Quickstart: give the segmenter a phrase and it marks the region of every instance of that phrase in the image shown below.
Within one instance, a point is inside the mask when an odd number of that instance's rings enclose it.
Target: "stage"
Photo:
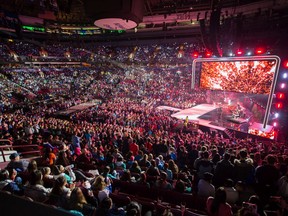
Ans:
[[[273,131],[273,126],[267,125],[265,129],[263,129],[263,124],[254,122],[250,122],[250,117],[246,118],[240,117],[234,117],[230,115],[223,114],[221,106],[213,104],[201,104],[193,107],[181,110],[173,107],[165,106],[160,106],[156,109],[175,111],[171,116],[177,119],[185,121],[187,117],[190,122],[195,121],[200,126],[207,127],[211,129],[215,129],[220,131],[224,131],[228,129],[241,132],[255,134],[250,132],[255,131],[262,131],[267,134],[272,133]]]
[[[176,109],[172,107],[164,106],[157,107],[157,109],[175,111],[179,111],[175,113],[171,115],[171,116],[180,120],[185,120],[187,116],[188,118],[188,120],[191,121],[197,121],[198,124],[202,126],[204,126],[215,129],[223,131],[227,128],[224,127],[211,124],[213,122],[211,121],[200,117],[202,116],[213,111],[217,110],[219,107],[219,106],[211,104],[201,104],[191,108],[180,110],[182,109]]]
[[[68,116],[76,112],[80,111],[85,110],[98,105],[98,104],[102,102],[103,101],[99,100],[96,99],[85,103],[84,103],[74,106],[73,106],[66,110],[62,110],[55,113],[55,115],[60,116]]]

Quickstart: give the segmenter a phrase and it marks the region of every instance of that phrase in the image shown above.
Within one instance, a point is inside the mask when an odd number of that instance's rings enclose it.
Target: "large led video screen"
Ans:
[[[208,89],[213,90],[220,90],[234,92],[256,94],[262,94],[267,95],[270,93],[276,68],[276,60],[255,60],[245,61],[242,60],[238,61],[227,61],[205,62],[202,63],[200,75],[200,88]]]
[[[209,122],[209,125],[219,126],[250,133],[259,134],[261,133],[268,137],[274,137],[270,129],[274,127],[268,124],[274,119],[271,110],[271,106],[273,102],[273,97],[278,75],[280,62],[280,58],[277,56],[271,56],[237,57],[213,58],[199,58],[193,60],[192,69],[192,75],[191,88],[205,93],[205,103],[214,105],[215,110],[199,117],[199,119],[203,119]]]

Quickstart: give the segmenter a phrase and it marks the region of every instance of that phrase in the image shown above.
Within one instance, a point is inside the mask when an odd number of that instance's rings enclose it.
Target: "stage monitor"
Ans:
[[[191,89],[195,88],[210,91],[221,91],[229,93],[242,94],[248,95],[254,100],[256,97],[266,101],[265,108],[265,115],[263,121],[263,128],[266,127],[271,107],[276,83],[280,65],[280,57],[273,55],[269,56],[239,57],[213,58],[200,58],[194,59],[192,66],[192,76]]]

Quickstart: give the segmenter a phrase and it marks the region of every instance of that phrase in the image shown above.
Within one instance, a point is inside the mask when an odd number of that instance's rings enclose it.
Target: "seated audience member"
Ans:
[[[236,181],[235,188],[238,192],[239,196],[239,198],[236,204],[238,205],[242,205],[243,202],[247,202],[251,196],[256,194],[255,190],[250,186],[244,183],[245,182],[238,181],[237,183]]]
[[[165,162],[163,166],[163,171],[166,172],[167,176],[167,180],[170,180],[168,181],[173,180],[173,174],[171,169],[169,169],[169,166],[167,162]]]
[[[211,196],[214,197],[215,193],[215,188],[213,184],[212,183],[213,174],[208,172],[204,173],[203,179],[200,179],[197,186],[197,195],[203,197],[207,197]],[[225,194],[225,198],[226,200],[226,196]]]
[[[57,147],[53,147],[49,142],[45,141],[44,142],[42,146],[42,159],[43,157],[42,163],[47,165],[51,166],[55,164],[55,160],[57,159],[56,152],[55,154],[56,150],[58,151]]]
[[[249,202],[244,202],[243,201],[242,206],[237,212],[237,216],[259,216],[258,212],[257,211],[257,205]]]
[[[178,179],[174,187],[174,190],[181,193],[184,193],[186,189],[186,186],[184,182],[180,179]]]
[[[34,172],[38,170],[38,165],[36,160],[30,160],[28,166],[26,170],[20,173],[22,174],[18,175],[22,178],[23,184],[24,185],[30,180],[31,176]]]
[[[68,202],[69,199],[71,194],[71,190],[73,190],[75,186],[75,184],[71,184],[69,189],[67,182],[67,179],[63,176],[60,175],[60,176],[56,178],[54,185],[50,193],[48,199],[44,203],[52,205],[66,209],[69,207]]]
[[[85,216],[92,216],[95,214],[96,208],[89,204],[86,199],[81,189],[82,188],[76,187],[72,190],[68,203],[69,201],[68,205],[70,210],[75,210],[79,211]]]
[[[113,179],[117,179],[119,176],[119,175],[114,169],[114,171],[111,175],[110,170],[112,169],[108,166],[105,166],[103,169],[103,171],[101,175],[104,177],[106,185],[106,187],[111,193],[112,191],[112,187]]]
[[[7,164],[6,169],[11,169],[11,168],[16,170],[16,171],[20,173],[27,170],[28,164],[29,166],[29,162],[28,160],[20,159],[20,154],[16,153],[12,153],[9,157],[10,158],[10,162]]]
[[[104,198],[102,202],[101,202],[99,206],[96,210],[96,215],[99,216],[108,216],[110,215],[109,212],[112,208],[113,204],[112,199],[108,197],[107,197],[105,198]]]
[[[135,177],[133,177],[131,176],[131,172],[129,170],[125,170],[122,174],[122,177],[121,175],[120,180],[126,182],[131,182],[129,183],[135,182]]]
[[[184,181],[183,182],[185,185],[185,192],[191,192],[192,190],[192,184],[191,177],[192,177],[190,173],[188,171],[184,171],[184,170],[178,173],[178,180]],[[188,175],[188,174],[190,174],[190,179]]]
[[[147,180],[147,177],[145,172],[143,172],[140,174],[140,178],[134,183],[145,186],[148,188],[150,188],[150,184]]]
[[[0,175],[0,190],[8,191],[12,193],[13,194],[19,195],[23,195],[24,194],[22,186],[22,179],[18,177],[16,177],[17,175],[17,171],[14,169],[2,169]]]
[[[51,174],[51,168],[47,166],[48,167],[43,167],[42,169],[43,179],[43,183],[44,187],[48,188],[52,188],[54,184],[55,179],[54,175]]]
[[[172,172],[173,178],[177,176],[179,171],[179,167],[178,166],[175,162],[174,160],[170,159],[168,162],[168,170],[169,168]]]
[[[142,207],[138,202],[132,201],[126,206],[125,210],[126,208],[126,216],[141,216],[142,214]]]
[[[140,169],[144,169],[147,170],[151,165],[150,161],[148,159],[148,154],[144,154],[142,158],[140,159],[139,160],[139,166],[142,168]]]
[[[257,212],[259,216],[267,216],[266,212],[264,211],[264,207],[262,202],[258,196],[257,195],[253,195],[249,198],[248,202],[256,205],[257,207]]]
[[[125,164],[123,156],[118,156],[116,159],[116,161],[114,165],[115,165],[115,170],[120,173],[123,173],[124,170],[125,172],[126,168],[126,164]]]
[[[92,185],[92,188],[91,186],[94,196],[98,199],[99,205],[102,201],[102,200],[106,198],[107,197],[109,197],[109,193],[110,193],[106,186],[105,180],[103,176],[100,175],[96,177]]]
[[[152,177],[156,177],[160,176],[160,172],[157,166],[156,167],[156,163],[154,159],[151,160],[151,164],[150,166],[147,170],[146,172],[147,176]]]
[[[134,160],[132,163],[130,168],[129,169],[131,173],[140,174],[142,170],[141,169],[141,168],[138,164],[138,162]]]
[[[65,167],[69,166],[71,163],[68,157],[67,158],[67,154],[66,151],[62,150],[60,151],[59,151],[55,161],[55,165],[61,165]]]
[[[69,165],[66,167],[65,167],[62,165],[54,165],[51,170],[53,175],[54,175],[56,179],[57,178],[60,176],[64,176],[66,179],[68,184],[69,184],[73,183],[76,179],[76,176],[73,170],[72,169],[71,165]]]
[[[126,169],[130,169],[134,161],[135,161],[135,157],[133,155],[129,156],[128,155],[130,155],[128,151],[128,153],[127,158],[128,158],[126,162]],[[138,165],[138,162],[137,163]]]
[[[215,197],[209,196],[206,203],[207,212],[209,216],[231,216],[233,215],[231,207],[226,201],[226,193],[223,187],[218,187],[215,193]]]
[[[157,188],[165,189],[170,190],[173,188],[171,184],[171,182],[170,184],[167,180],[167,174],[165,172],[161,171],[160,175],[156,181],[154,185]]]
[[[117,208],[113,206],[113,202],[111,198],[107,197],[105,198],[104,198],[97,209],[96,208],[95,216],[126,216],[126,211],[122,208]]]
[[[100,206],[99,205],[98,202],[98,198],[95,197],[92,190],[92,186],[90,182],[86,180],[87,181],[82,182],[79,186],[79,187],[82,191],[83,195],[84,195],[87,202],[88,203],[93,206],[96,207]]]
[[[86,148],[82,148],[81,153],[75,160],[75,162],[77,166],[77,168],[82,169],[84,171],[94,170],[98,168],[97,167],[95,164],[95,161],[93,160],[91,152]]]
[[[24,187],[24,195],[29,197],[33,199],[33,201],[43,202],[47,199],[50,192],[51,192],[51,188],[45,188],[43,184],[43,176],[41,171],[39,170],[37,170],[32,173],[30,179],[28,183],[29,184]]]
[[[226,193],[226,201],[231,205],[235,204],[237,203],[239,198],[239,194],[237,190],[235,189],[234,185],[234,181],[231,179],[226,179],[225,183],[224,184],[224,189]]]

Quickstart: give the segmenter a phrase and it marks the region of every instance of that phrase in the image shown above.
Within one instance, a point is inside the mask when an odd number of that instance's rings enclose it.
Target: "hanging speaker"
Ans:
[[[222,55],[222,51],[219,44],[219,34],[218,36],[220,25],[220,19],[221,11],[220,9],[216,9],[211,12],[210,21],[210,26],[209,31],[210,39],[211,49],[215,56],[221,57]]]
[[[100,0],[102,1],[94,0],[85,0],[84,3],[85,11],[88,17],[90,17],[94,20],[94,24],[99,27],[104,29],[117,30],[123,30],[135,28],[143,20],[144,8],[144,0]]]
[[[207,50],[211,50],[209,42],[208,35],[206,28],[205,19],[200,19],[199,21],[201,33],[202,41],[204,45]]]

